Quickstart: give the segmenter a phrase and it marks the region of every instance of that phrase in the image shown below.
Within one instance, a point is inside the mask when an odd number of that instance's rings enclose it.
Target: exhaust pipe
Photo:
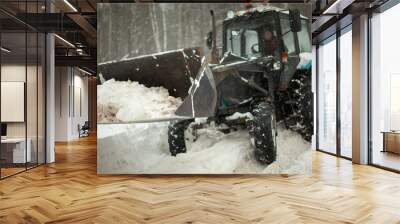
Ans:
[[[219,56],[216,44],[216,33],[217,35],[216,29],[216,25],[215,18],[213,10],[210,10],[211,17],[212,21],[212,45],[211,52],[210,63],[213,64],[218,64],[219,62],[218,57],[219,59]]]

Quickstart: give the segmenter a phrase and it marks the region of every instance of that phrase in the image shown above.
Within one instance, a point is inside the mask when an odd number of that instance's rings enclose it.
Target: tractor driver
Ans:
[[[274,55],[275,54],[278,47],[278,41],[276,37],[275,37],[273,33],[270,29],[266,29],[262,35],[264,43],[264,52],[266,56],[270,55]]]

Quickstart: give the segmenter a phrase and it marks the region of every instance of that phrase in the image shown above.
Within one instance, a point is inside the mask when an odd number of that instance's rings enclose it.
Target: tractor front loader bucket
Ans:
[[[214,117],[216,110],[217,98],[217,94],[216,85],[213,74],[211,70],[208,65],[207,59],[203,58],[202,64],[192,85],[189,90],[189,95],[185,98],[183,102],[178,108],[175,114],[179,116],[186,117],[194,118],[199,117]]]
[[[195,80],[201,65],[202,52],[200,48],[188,48],[178,50],[163,52],[155,54],[140,56],[133,58],[116,61],[101,63],[98,66],[99,74],[106,80],[113,78],[118,81],[128,81],[126,80],[136,81],[148,87],[163,87],[168,89],[170,95],[176,97],[180,97],[183,99],[187,96],[193,80]]]

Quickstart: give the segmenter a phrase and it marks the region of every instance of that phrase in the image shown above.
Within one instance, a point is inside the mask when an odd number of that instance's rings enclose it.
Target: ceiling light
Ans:
[[[78,12],[78,10],[67,0],[63,0],[65,4],[67,4],[74,12]]]
[[[84,73],[90,76],[93,75],[91,73],[85,70],[78,67],[78,71],[79,70]]]
[[[4,47],[1,47],[1,51],[3,51],[7,53],[10,53],[12,51]]]
[[[70,42],[60,36],[56,34],[53,35],[62,41],[66,44],[73,48],[75,48],[75,45],[74,45]]]

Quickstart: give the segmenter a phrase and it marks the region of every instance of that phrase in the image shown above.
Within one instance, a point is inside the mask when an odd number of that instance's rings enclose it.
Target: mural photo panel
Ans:
[[[98,122],[98,173],[105,174],[299,174],[311,172],[311,141],[313,133],[313,97],[311,81],[311,8],[309,4],[254,4],[232,3],[227,4],[209,3],[184,4],[170,3],[159,4],[131,3],[100,3],[98,7],[98,73],[97,100]]]

